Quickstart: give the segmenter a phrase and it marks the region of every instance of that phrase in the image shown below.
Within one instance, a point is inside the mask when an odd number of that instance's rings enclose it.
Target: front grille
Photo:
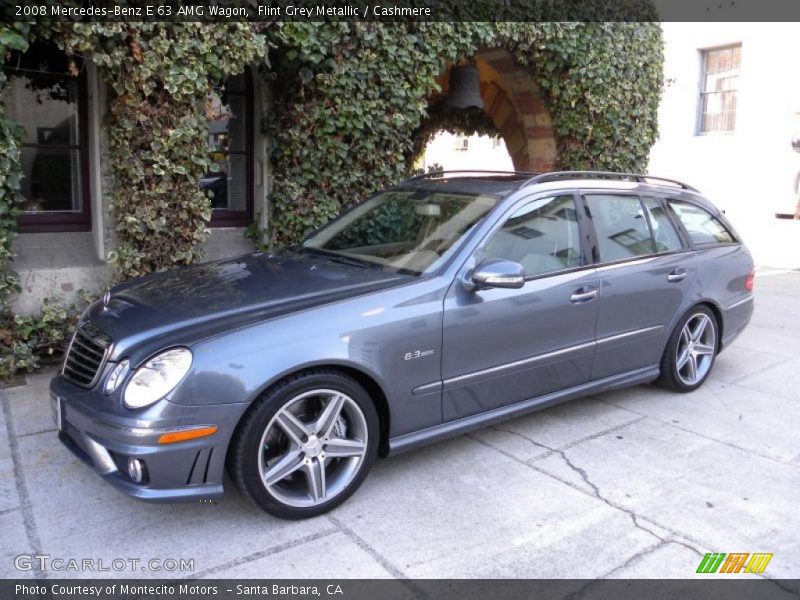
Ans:
[[[68,348],[62,371],[64,377],[83,387],[92,387],[95,383],[101,372],[111,346],[111,340],[97,328],[86,322],[79,325]]]

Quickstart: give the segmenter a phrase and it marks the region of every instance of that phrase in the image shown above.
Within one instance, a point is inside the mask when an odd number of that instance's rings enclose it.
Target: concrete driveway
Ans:
[[[772,578],[800,577],[800,341],[800,274],[762,271],[756,279],[757,305],[754,321],[736,343],[721,354],[710,379],[701,390],[685,396],[646,386],[586,398],[379,463],[358,493],[330,515],[301,522],[280,521],[263,514],[232,489],[222,501],[212,504],[146,505],[118,494],[58,443],[50,420],[47,386],[51,372],[30,377],[28,386],[1,390],[0,443],[0,576],[80,577],[77,572],[17,572],[12,561],[17,554],[44,553],[52,557],[103,560],[107,568],[113,559],[194,559],[194,572],[133,571],[138,576],[300,578],[371,577],[635,578],[691,577],[705,552],[774,552],[765,575]],[[127,569],[84,575],[121,577],[133,573]]]

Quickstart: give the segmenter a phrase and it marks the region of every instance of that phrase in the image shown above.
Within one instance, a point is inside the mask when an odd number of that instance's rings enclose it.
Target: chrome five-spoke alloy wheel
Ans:
[[[713,362],[717,341],[715,326],[710,317],[701,311],[689,317],[681,331],[676,350],[676,363],[677,375],[686,386],[694,386],[703,380],[708,373]]]
[[[276,412],[264,430],[258,450],[258,466],[261,479],[268,492],[281,503],[293,507],[314,507],[329,501],[343,492],[357,475],[367,453],[368,441],[368,428],[364,414],[356,402],[347,394],[331,389],[316,389],[294,396]]]

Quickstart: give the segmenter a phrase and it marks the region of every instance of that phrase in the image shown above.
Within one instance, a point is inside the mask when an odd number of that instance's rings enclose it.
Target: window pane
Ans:
[[[208,140],[210,151],[226,151],[230,148],[229,129],[229,123],[233,114],[229,106],[223,101],[223,97],[215,90],[210,95],[206,103],[206,115],[209,133]]]
[[[653,198],[643,198],[643,202],[648,213],[650,224],[652,228],[657,252],[667,252],[681,249],[682,245],[679,237],[667,214],[659,201]]]
[[[590,195],[586,197],[597,236],[598,244],[599,260],[607,262],[654,253],[654,248],[641,203],[636,196]]]
[[[212,200],[212,209],[218,209],[236,211],[247,211],[246,198],[246,155],[227,155],[219,152],[216,156],[215,164],[218,170],[208,172],[201,182],[201,188],[207,192]]]
[[[245,116],[246,112],[245,101],[245,97],[231,95],[225,98],[231,115],[227,123],[229,139],[229,150],[234,151],[244,151],[246,143],[246,129]]]
[[[244,151],[246,143],[245,97],[236,95],[221,95],[216,91],[210,95],[206,105],[206,116],[208,121],[209,135],[208,141],[210,151]]]
[[[212,92],[206,103],[206,115],[208,123],[208,143],[212,161],[217,165],[217,172],[208,172],[201,182],[201,187],[209,193],[212,198],[212,206],[216,210],[247,212],[248,156],[250,150],[247,145],[246,79],[241,75],[228,80],[223,87]]]
[[[733,131],[735,126],[736,103],[741,59],[741,46],[703,51],[703,71],[701,85],[702,90],[700,107],[701,113],[700,132]]]
[[[467,231],[480,221],[496,202],[498,198],[490,195],[452,194],[421,190],[415,191],[397,190],[384,192],[374,196],[324,227],[302,243],[304,247],[347,256],[392,269],[399,269],[418,274],[438,266],[451,255]]]
[[[27,212],[54,211],[81,212],[80,165],[78,150],[29,147],[22,147],[21,158],[24,176],[21,192],[24,197],[23,209]]]
[[[688,203],[677,201],[671,201],[670,205],[679,218],[686,229],[692,242],[696,244],[721,243],[731,243],[735,241],[732,235],[721,222],[704,209]]]
[[[20,126],[22,132],[21,163],[23,177],[21,182],[22,208],[25,214],[21,216],[19,223],[32,231],[45,219],[50,226],[58,226],[58,220],[50,218],[46,213],[62,213],[65,223],[78,224],[89,217],[83,196],[86,190],[83,179],[84,151],[79,119],[79,103],[85,80],[81,74],[84,65],[79,57],[69,57],[54,44],[35,42],[24,52],[12,52],[7,55],[3,68],[6,82],[2,90],[2,101],[5,105],[8,116]],[[82,217],[75,213],[85,213]]]
[[[523,266],[526,275],[536,275],[581,265],[580,240],[576,209],[573,199],[570,195],[537,199],[524,206],[508,219],[487,244],[484,251],[484,258],[500,258],[517,262]]]
[[[245,94],[247,90],[246,84],[246,78],[244,74],[240,74],[235,76],[230,77],[225,83],[225,91],[229,93],[234,93]]]
[[[227,191],[228,186],[227,177],[227,157],[214,162],[218,166],[218,171],[210,171],[201,179],[200,184],[201,189],[212,199],[212,209],[227,209]]]
[[[13,71],[6,71],[9,78],[3,90],[3,101],[8,110],[9,117],[24,129],[23,144],[47,144],[78,145],[78,141],[77,80],[51,76],[41,76],[29,73],[19,74]]]
[[[241,211],[246,211],[246,159],[245,155],[229,155],[227,163],[228,183],[227,206],[228,210]]]

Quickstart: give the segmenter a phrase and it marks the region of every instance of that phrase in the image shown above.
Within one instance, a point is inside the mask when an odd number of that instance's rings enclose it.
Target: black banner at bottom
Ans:
[[[796,600],[800,595],[800,579],[735,578],[731,579],[661,580],[463,580],[254,580],[250,579],[166,580],[122,579],[0,580],[0,600],[245,600],[388,600],[421,599],[444,600],[521,600],[534,598],[576,600],[642,600],[684,598],[708,600]]]

